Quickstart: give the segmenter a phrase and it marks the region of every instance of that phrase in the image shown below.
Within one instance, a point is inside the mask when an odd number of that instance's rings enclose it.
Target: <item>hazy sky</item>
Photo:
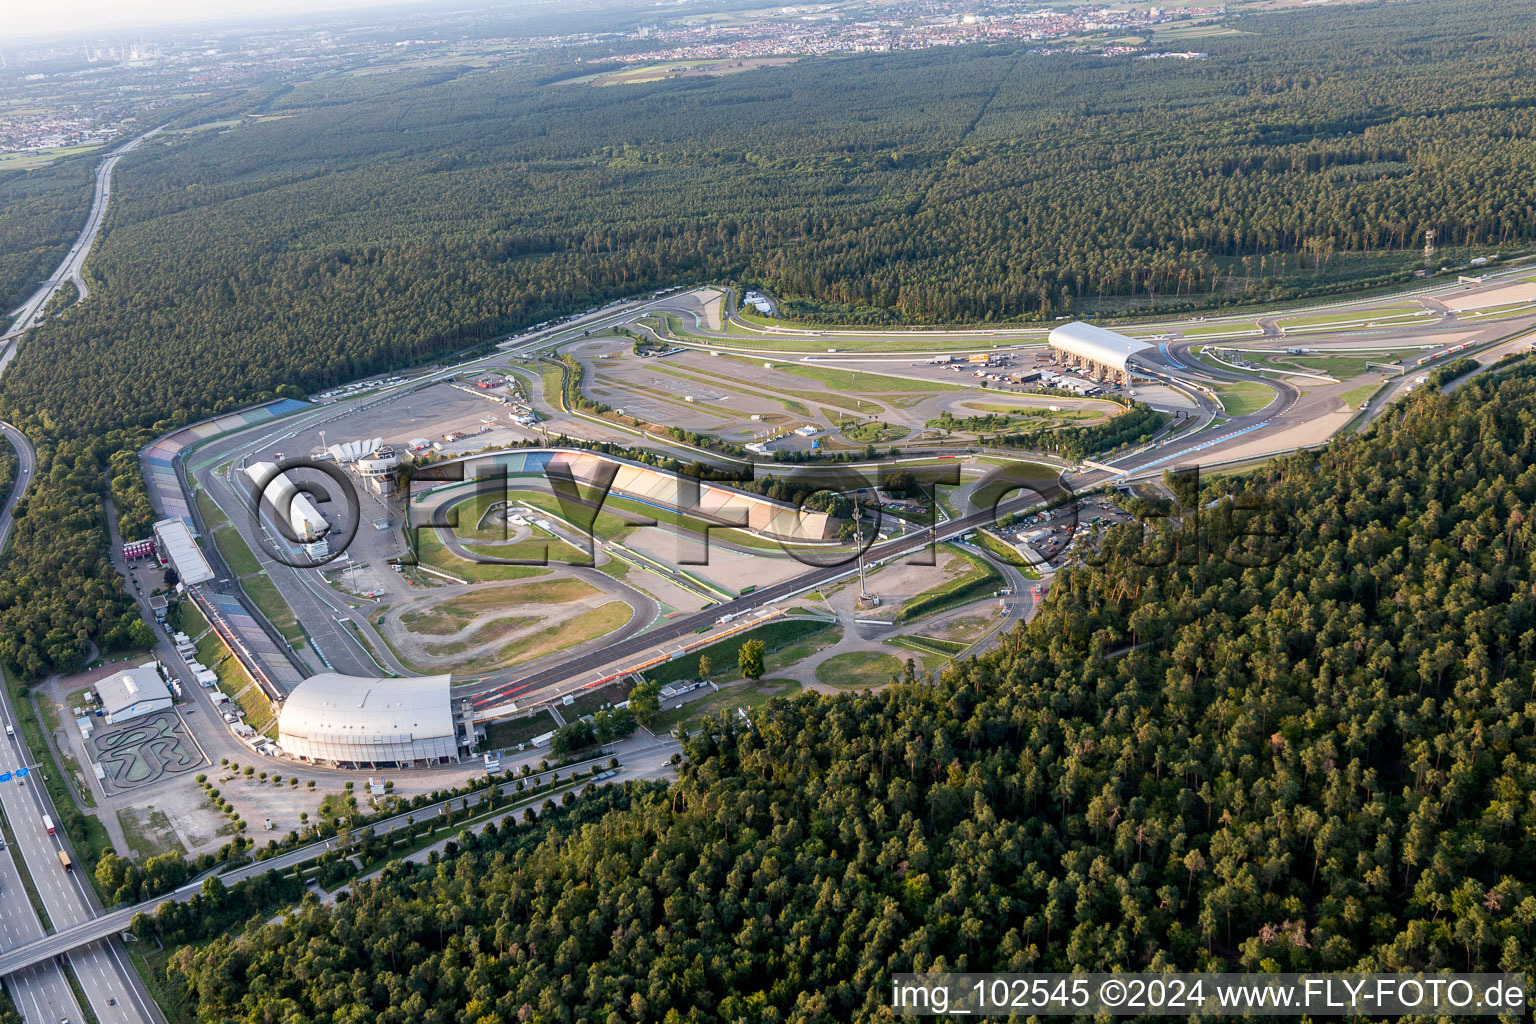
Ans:
[[[387,0],[218,0],[44,0],[40,2],[20,2],[5,5],[8,9],[0,22],[0,45],[4,45],[7,36],[63,35],[102,29],[129,30],[178,22],[210,22],[244,20],[257,17],[385,5]]]

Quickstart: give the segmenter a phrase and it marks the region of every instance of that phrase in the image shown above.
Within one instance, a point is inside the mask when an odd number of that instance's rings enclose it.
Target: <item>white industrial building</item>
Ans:
[[[96,684],[96,692],[107,723],[114,724],[129,721],[159,711],[171,709],[172,695],[155,662],[148,662],[136,668],[116,673],[103,679]]]
[[[1052,329],[1048,338],[1050,347],[1058,353],[1066,363],[1085,367],[1098,376],[1127,380],[1130,376],[1130,362],[1137,356],[1154,349],[1154,345],[1083,322],[1072,322]]]
[[[185,521],[178,517],[172,517],[155,523],[153,529],[156,545],[162,562],[168,563],[176,570],[181,583],[190,586],[212,579],[214,574],[205,556],[194,539]]]
[[[401,678],[358,677],[326,671],[302,681],[288,696],[279,715],[279,744],[287,755],[310,762],[340,765],[407,765],[415,763],[442,763],[455,760],[460,754],[462,725],[453,716],[449,674]]]
[[[246,469],[246,473],[269,513],[276,518],[286,521],[292,533],[284,539],[296,539],[306,544],[312,544],[320,540],[330,529],[328,522],[305,493],[300,492],[288,475],[272,462],[258,462]]]

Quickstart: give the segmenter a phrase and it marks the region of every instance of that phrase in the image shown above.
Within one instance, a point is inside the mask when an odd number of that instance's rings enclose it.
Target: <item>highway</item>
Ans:
[[[0,783],[0,802],[17,840],[15,849],[5,853],[22,857],[53,928],[61,931],[90,923],[99,912],[90,883],[77,872],[65,870],[58,855],[63,852],[78,862],[63,833],[48,835],[43,819],[60,820],[41,782],[35,775]],[[69,960],[100,1024],[147,1024],[162,1021],[117,938],[107,938],[71,952]],[[15,999],[27,1022],[50,1024],[63,1018],[78,1019],[79,1009],[58,964],[39,964],[11,983],[16,987]],[[44,939],[43,930],[18,880],[14,890],[7,885],[7,901],[26,908],[6,920],[4,945],[8,949]],[[18,728],[0,747],[0,775],[26,766],[34,773],[49,769],[37,767],[34,753],[27,749]],[[16,720],[9,696],[0,691],[0,713],[9,724]]]
[[[0,336],[0,343],[12,341],[39,321],[49,301],[66,281],[74,282],[78,294],[77,301],[85,300],[90,291],[81,271],[101,229],[110,200],[110,186],[112,173],[119,160],[149,138],[159,133],[163,128],[158,127],[126,142],[109,153],[97,168],[93,200],[85,224],[61,263],[32,296],[18,309],[16,318],[5,334]],[[0,365],[1,372],[11,356],[7,353]]]
[[[36,752],[28,751],[19,728],[13,728],[0,747],[0,774],[13,773],[12,781],[0,782],[0,803],[16,837],[16,847],[0,854],[0,883],[5,911],[0,914],[0,949],[9,950],[44,939],[46,931],[22,885],[20,858],[33,882],[52,929],[63,929],[88,924],[100,910],[89,882],[63,866],[58,853],[71,851],[63,833],[50,837],[42,824],[45,816],[60,820],[38,778],[26,783],[13,776],[20,767],[34,770]],[[68,960],[90,1004],[90,1011],[100,1024],[162,1024],[164,1018],[153,1004],[117,937],[106,938],[72,948]],[[8,366],[23,333],[40,320],[44,310],[65,281],[73,281],[82,299],[89,293],[81,271],[103,223],[108,206],[112,171],[122,156],[159,131],[157,127],[108,153],[97,170],[93,200],[85,225],[59,267],[21,309],[7,333],[1,337],[0,374]],[[8,979],[13,1000],[27,1024],[83,1021],[85,1017],[59,962],[39,962]],[[13,510],[35,476],[35,454],[27,438],[8,423],[0,428],[19,455],[16,483],[0,514],[0,551],[8,541],[13,523]],[[8,725],[16,721],[8,693],[0,686],[0,715]]]
[[[52,926],[57,930],[90,922],[97,912],[94,892],[84,878],[64,870],[57,854],[70,850],[63,835],[49,836],[43,824],[44,815],[60,821],[39,778],[23,783],[13,776],[23,766],[35,772],[36,758],[25,746],[8,693],[0,686],[0,716],[13,730],[0,747],[0,774],[12,773],[12,780],[0,783],[0,804],[16,838],[15,848],[7,848],[0,858],[0,950],[9,950],[41,940],[47,936],[22,883],[20,857],[25,864]],[[163,1021],[117,938],[105,938],[72,951],[68,958],[100,1024],[156,1024]],[[84,1017],[59,963],[39,963],[9,978],[13,999],[28,1024],[51,1024],[62,1019],[80,1020]],[[0,423],[0,428],[18,453],[17,482],[0,513],[0,550],[13,528],[13,509],[35,475],[35,453],[27,439],[9,423]]]
[[[72,963],[79,964],[83,952],[88,955],[106,941],[119,945],[118,935],[126,930],[138,913],[151,913],[165,902],[186,902],[201,890],[202,882],[193,882],[170,894],[120,908],[60,929],[54,934],[0,952],[0,977],[10,976],[12,983],[56,957],[68,954]],[[658,766],[680,750],[676,740],[638,734],[624,745],[621,772],[609,781],[618,783],[634,779],[655,778],[662,774]],[[216,876],[226,887],[271,871],[283,871],[315,859],[332,848],[334,840],[323,840],[262,860],[239,866]],[[378,835],[387,835],[448,811],[478,802],[488,790],[465,797],[457,797],[405,812],[366,827]],[[605,765],[613,755],[604,751],[601,755],[557,769],[562,778],[568,778],[571,772]],[[518,814],[526,807],[538,807],[549,795],[541,793],[498,810],[498,815]],[[497,789],[504,794],[516,794],[517,779],[510,778]],[[524,779],[525,784],[548,774],[538,771]],[[104,1023],[130,1018],[100,1016]]]

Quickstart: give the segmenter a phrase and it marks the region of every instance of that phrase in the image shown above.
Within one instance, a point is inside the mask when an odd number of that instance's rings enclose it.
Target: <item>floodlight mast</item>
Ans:
[[[858,546],[858,566],[860,586],[860,602],[866,602],[870,599],[867,592],[866,579],[865,546],[863,542],[861,520],[861,509],[857,491],[855,492],[854,505],[855,533],[855,541]]]

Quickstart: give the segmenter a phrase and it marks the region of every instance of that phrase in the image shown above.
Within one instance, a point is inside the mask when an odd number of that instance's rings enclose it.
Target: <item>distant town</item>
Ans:
[[[1198,58],[1204,52],[1157,47],[1160,29],[1175,39],[1223,30],[1218,23],[1248,4],[1172,7],[1089,4],[1071,8],[1008,0],[979,4],[957,0],[870,1],[782,6],[761,11],[638,17],[627,27],[604,26],[578,34],[484,36],[471,22],[432,25],[431,38],[421,38],[408,23],[385,31],[373,23],[164,32],[156,36],[90,37],[0,49],[0,81],[9,99],[0,105],[0,169],[35,166],[57,157],[102,145],[141,122],[154,109],[291,74],[350,73],[454,59],[482,67],[523,59],[531,52],[567,49],[577,61],[608,65],[780,58],[901,51],[969,44],[1039,42],[1036,53],[1095,52],[1108,56]]]
[[[965,44],[1049,40],[1094,33],[1134,33],[1165,24],[1223,17],[1227,9],[1220,5],[1176,8],[1107,6],[1093,3],[1068,11],[1032,3],[997,3],[978,13],[976,5],[945,0],[916,0],[894,4],[785,6],[769,17],[736,23],[712,19],[641,28],[635,36],[667,45],[625,56],[626,61],[653,61],[719,59],[791,55],[822,55],[910,50]],[[1139,52],[1136,47],[1127,47],[1125,52]]]

